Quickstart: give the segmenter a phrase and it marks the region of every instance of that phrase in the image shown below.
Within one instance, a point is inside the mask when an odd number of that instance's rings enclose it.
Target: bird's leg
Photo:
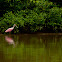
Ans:
[[[11,35],[11,32],[9,32],[9,35]]]

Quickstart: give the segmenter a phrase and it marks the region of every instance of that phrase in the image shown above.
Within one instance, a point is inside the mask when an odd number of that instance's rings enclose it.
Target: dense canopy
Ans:
[[[57,1],[57,0],[51,2],[51,0],[0,0],[0,32],[3,33],[4,33],[4,31],[8,28],[13,26],[13,24],[15,24],[19,27],[17,28],[19,29],[15,28],[12,33],[28,33],[43,32],[62,32],[62,8],[61,3],[58,3],[58,1],[61,2],[60,0]]]

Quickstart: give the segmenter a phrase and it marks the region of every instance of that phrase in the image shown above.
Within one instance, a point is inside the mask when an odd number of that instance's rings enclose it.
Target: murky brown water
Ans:
[[[60,34],[16,34],[18,35],[15,34],[13,35],[0,35],[0,62],[62,62],[62,35]]]

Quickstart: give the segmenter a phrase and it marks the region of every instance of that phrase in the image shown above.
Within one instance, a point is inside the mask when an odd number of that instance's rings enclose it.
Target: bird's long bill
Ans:
[[[16,27],[18,28],[17,25]]]

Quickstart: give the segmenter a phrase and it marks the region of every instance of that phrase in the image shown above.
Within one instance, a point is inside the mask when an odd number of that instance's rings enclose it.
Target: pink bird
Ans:
[[[18,28],[15,23],[13,26],[13,27],[7,29],[5,32],[11,32],[14,28],[16,26]]]

